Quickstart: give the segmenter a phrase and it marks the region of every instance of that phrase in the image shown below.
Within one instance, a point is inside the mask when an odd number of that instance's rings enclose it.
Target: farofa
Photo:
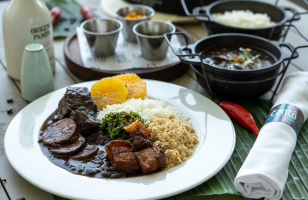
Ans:
[[[152,140],[154,146],[160,147],[164,151],[166,155],[166,168],[163,170],[171,168],[187,160],[187,159],[193,152],[194,147],[198,142],[198,138],[195,133],[194,127],[187,122],[182,120],[176,119],[174,114],[166,114],[161,118],[154,118],[153,122],[148,124],[150,132],[151,132],[150,136],[150,140]]]

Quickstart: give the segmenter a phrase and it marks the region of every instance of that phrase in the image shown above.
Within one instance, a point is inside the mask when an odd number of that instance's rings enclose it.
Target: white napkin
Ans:
[[[288,174],[288,168],[291,157],[296,145],[297,137],[293,128],[288,124],[281,122],[270,122],[263,126],[255,143],[237,175],[234,181],[235,186],[242,195],[249,198],[261,198],[265,197],[265,200],[277,200],[281,198],[284,189]],[[304,120],[306,120],[308,115],[308,72],[297,72],[291,74],[286,78],[276,99],[273,107],[280,104],[292,104],[301,110],[304,115]]]

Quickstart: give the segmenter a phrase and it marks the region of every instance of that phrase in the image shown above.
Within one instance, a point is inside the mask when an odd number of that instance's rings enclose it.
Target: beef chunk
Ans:
[[[136,120],[135,122],[124,128],[126,132],[128,132],[133,140],[133,143],[134,151],[139,151],[146,148],[154,146],[152,144],[152,143],[148,138],[150,132],[140,121]]]
[[[85,138],[81,137],[79,137],[76,141],[70,144],[64,145],[60,148],[53,148],[49,150],[52,153],[60,155],[69,155],[75,153],[79,151],[85,146],[86,142]]]
[[[133,135],[131,135],[132,139],[133,139],[133,143],[134,151],[139,151],[146,148],[151,147],[153,146],[151,141],[147,139],[144,138],[144,132],[140,131],[141,132],[136,133]]]
[[[156,154],[154,150],[150,148],[146,148],[138,152],[134,152],[137,158],[142,170],[143,174],[147,174],[153,172],[155,172],[158,168],[156,157]]]
[[[78,128],[79,133],[85,136],[91,133],[96,132],[100,125],[100,124],[88,110],[83,106],[82,106],[77,109],[78,110],[73,110],[70,115],[70,118],[73,119],[76,124]]]
[[[77,110],[80,106],[84,106],[91,114],[95,116],[98,111],[97,107],[92,98],[88,89],[89,88],[83,87],[68,87],[66,92],[63,97],[60,101],[58,107],[58,111],[61,116],[65,117],[69,117],[71,113],[73,110]]]
[[[44,144],[51,146],[57,147],[61,146],[58,144],[62,144],[71,142],[75,141],[76,138],[77,140],[77,128],[75,122],[71,119],[66,118],[58,121],[48,127],[44,132],[42,137]]]
[[[155,151],[156,155],[157,167],[160,168],[165,168],[166,166],[166,157],[164,152],[161,148],[157,147],[156,147],[151,148]]]
[[[83,150],[76,154],[70,157],[71,159],[75,159],[79,160],[83,159],[87,159],[94,156],[98,152],[99,148],[95,145],[90,145],[88,144]]]
[[[130,142],[121,140],[113,140],[109,142],[108,142],[105,147],[106,147],[106,151],[107,155],[112,162],[113,160],[114,155],[122,153],[125,153],[132,152],[132,146]]]
[[[114,155],[113,160],[113,166],[115,170],[115,171],[122,172],[135,171],[139,169],[140,169],[140,167],[137,159],[134,153],[135,152],[129,152],[127,153],[122,153]]]

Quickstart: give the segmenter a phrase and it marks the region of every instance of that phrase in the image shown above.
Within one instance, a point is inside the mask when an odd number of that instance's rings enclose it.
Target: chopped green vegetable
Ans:
[[[229,57],[225,55],[221,55],[219,56],[225,59],[229,60]]]
[[[261,60],[258,58],[255,59],[255,60],[257,64],[258,69],[260,69],[262,66]]]
[[[128,113],[124,111],[120,112],[112,112],[104,116],[106,117],[102,119],[102,123],[101,127],[104,133],[112,140],[118,140],[116,139],[122,140],[129,141],[131,142],[132,140],[129,134],[124,129],[124,127],[128,126],[128,125],[136,120],[138,120],[147,127],[145,123],[145,120],[137,113],[132,111]]]

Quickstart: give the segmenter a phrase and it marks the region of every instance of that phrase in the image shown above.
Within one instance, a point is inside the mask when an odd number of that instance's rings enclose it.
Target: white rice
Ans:
[[[253,13],[252,11],[248,10],[233,10],[230,12],[229,10],[222,14],[220,13],[213,13],[212,16],[215,20],[221,23],[232,26],[246,28],[258,28],[267,27],[275,25],[275,22],[271,22],[271,20],[269,16],[265,13]]]
[[[107,114],[111,112],[119,112],[124,111],[128,112],[133,111],[138,113],[145,121],[149,121],[152,122],[155,117],[161,118],[164,114],[174,114],[177,119],[188,121],[190,118],[186,116],[175,107],[169,104],[162,100],[149,99],[147,98],[143,100],[139,99],[130,99],[125,101],[124,103],[120,104],[107,105],[107,107],[102,111],[100,111],[97,117],[97,120],[102,121],[102,120],[105,116]]]

